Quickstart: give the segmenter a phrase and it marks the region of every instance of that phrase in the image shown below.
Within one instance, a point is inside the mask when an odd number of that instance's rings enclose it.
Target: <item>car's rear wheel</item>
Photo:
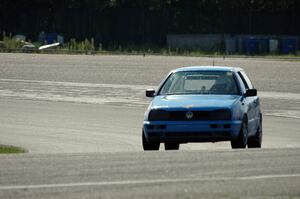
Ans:
[[[238,138],[235,140],[231,140],[231,146],[233,149],[237,149],[246,148],[248,140],[248,125],[247,118],[244,118],[242,124],[242,125]]]
[[[146,137],[145,139],[144,131],[142,134],[142,139],[143,149],[146,151],[150,151],[159,150],[160,144],[159,142],[151,142],[147,141]]]
[[[248,140],[248,148],[261,148],[262,142],[262,122],[261,120],[260,124],[259,128],[258,128],[256,133],[254,137],[250,137]]]
[[[179,143],[166,143],[164,144],[165,146],[165,150],[179,150]]]

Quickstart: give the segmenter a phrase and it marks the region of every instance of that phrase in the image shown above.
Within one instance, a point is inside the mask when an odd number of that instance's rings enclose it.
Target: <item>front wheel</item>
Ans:
[[[262,142],[262,121],[261,119],[260,126],[258,128],[256,133],[254,137],[250,137],[248,141],[248,148],[261,148]]]
[[[232,140],[231,142],[231,146],[233,149],[237,149],[246,148],[248,140],[248,125],[247,118],[244,118],[242,124],[242,125],[238,138],[236,140]]]
[[[159,150],[160,144],[159,142],[151,142],[147,141],[145,137],[144,132],[142,132],[142,142],[144,151],[150,151]]]

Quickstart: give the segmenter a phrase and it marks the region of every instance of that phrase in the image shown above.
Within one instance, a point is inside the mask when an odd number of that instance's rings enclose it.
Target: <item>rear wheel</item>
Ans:
[[[165,143],[165,150],[179,150],[179,143]]]
[[[160,144],[159,142],[151,142],[147,141],[145,137],[144,132],[142,134],[142,140],[143,148],[146,152],[147,151],[159,150]]]
[[[237,149],[246,148],[248,140],[248,125],[247,118],[244,118],[242,124],[242,125],[238,138],[236,140],[232,140],[231,143],[231,145],[233,149]]]

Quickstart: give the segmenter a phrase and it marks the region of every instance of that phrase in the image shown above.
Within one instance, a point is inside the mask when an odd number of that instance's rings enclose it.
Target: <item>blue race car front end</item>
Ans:
[[[241,127],[242,122],[240,117],[236,117],[236,111],[232,110],[237,108],[236,104],[239,101],[237,96],[195,96],[159,96],[155,98],[145,115],[143,130],[146,139],[151,142],[173,142],[177,143],[200,142],[210,142],[227,141],[235,139],[238,137]]]
[[[143,129],[146,139],[152,142],[174,142],[178,143],[199,142],[209,142],[228,141],[236,138],[239,134],[241,127],[241,120],[232,120],[231,113],[230,109],[197,110],[191,110],[189,109],[183,110],[154,109],[149,112],[148,120],[144,121]]]

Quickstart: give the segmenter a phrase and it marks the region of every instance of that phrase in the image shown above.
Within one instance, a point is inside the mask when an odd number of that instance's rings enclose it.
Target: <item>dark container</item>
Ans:
[[[293,37],[286,37],[282,38],[281,48],[282,52],[282,53],[287,54],[295,53],[296,51],[297,39]]]
[[[57,42],[57,38],[58,34],[56,33],[50,33],[46,35],[46,38],[47,44],[51,44]]]
[[[258,44],[258,48],[259,54],[265,54],[269,53],[269,46],[270,46],[269,42],[269,38],[261,38],[260,40],[259,38]]]
[[[258,53],[258,40],[257,38],[249,37],[250,38],[245,38],[244,42],[245,52],[245,53],[249,55],[253,55]]]
[[[228,54],[232,54],[237,52],[237,41],[236,37],[228,37],[230,38],[226,38],[225,43],[226,53]]]

